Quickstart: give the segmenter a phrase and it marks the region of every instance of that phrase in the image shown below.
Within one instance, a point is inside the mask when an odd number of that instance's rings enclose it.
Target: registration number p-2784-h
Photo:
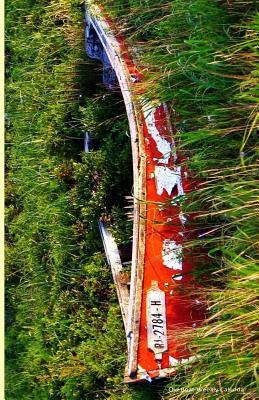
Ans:
[[[151,288],[147,292],[147,306],[146,308],[147,328],[148,348],[154,352],[156,360],[162,360],[162,353],[168,350],[167,341],[166,318],[165,298],[165,294],[158,286],[158,281],[152,281]]]

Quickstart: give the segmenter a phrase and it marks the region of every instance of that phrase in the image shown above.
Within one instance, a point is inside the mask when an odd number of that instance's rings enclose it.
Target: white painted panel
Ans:
[[[148,131],[151,136],[156,143],[157,148],[160,153],[163,154],[161,158],[157,159],[158,162],[164,164],[168,164],[171,153],[172,143],[169,142],[166,138],[162,137],[159,131],[156,126],[156,122],[155,117],[156,108],[149,109],[151,108],[148,104],[144,104],[143,107],[143,111]]]
[[[172,240],[168,239],[163,240],[162,254],[163,264],[168,268],[170,268],[174,270],[182,270],[182,245],[180,244],[176,244],[176,242]]]
[[[168,194],[170,196],[175,186],[177,186],[178,192],[178,196],[184,195],[183,187],[182,186],[181,171],[181,167],[177,166],[173,169],[171,169],[165,166],[155,166],[155,173],[154,171],[155,177],[156,187],[158,195],[162,195],[163,191],[165,190]]]
[[[148,348],[154,352],[155,358],[158,362],[162,360],[162,353],[168,350],[167,339],[166,317],[165,294],[158,286],[158,281],[152,281],[151,288],[147,292],[146,316],[147,320],[147,328]]]

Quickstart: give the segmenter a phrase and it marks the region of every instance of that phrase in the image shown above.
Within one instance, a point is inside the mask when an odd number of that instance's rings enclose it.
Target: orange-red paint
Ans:
[[[147,158],[146,171],[146,182],[147,202],[146,225],[145,263],[142,298],[142,303],[139,346],[138,351],[138,364],[148,371],[153,370],[157,370],[158,366],[155,360],[153,352],[147,348],[146,297],[147,290],[150,289],[152,280],[156,280],[159,284],[159,288],[165,292],[166,300],[166,309],[168,344],[168,352],[164,353],[161,365],[162,369],[169,367],[169,355],[175,358],[179,359],[188,357],[190,354],[185,344],[177,338],[178,332],[182,333],[183,329],[192,328],[193,324],[199,325],[204,318],[203,312],[194,305],[193,300],[189,298],[187,294],[181,294],[180,287],[186,287],[188,292],[188,286],[192,279],[190,272],[193,266],[193,262],[191,254],[184,254],[183,259],[183,269],[177,271],[170,269],[163,265],[162,254],[162,245],[164,239],[170,239],[175,241],[176,243],[183,244],[186,239],[186,229],[181,222],[179,218],[180,209],[179,206],[167,206],[161,212],[161,204],[168,204],[173,197],[177,195],[177,187],[174,188],[170,197],[164,189],[161,196],[157,194],[157,190],[155,180],[153,176],[155,165],[159,165],[159,162],[153,160],[161,157],[161,153],[158,152],[156,144],[149,133],[143,118],[143,132],[145,139],[145,150]],[[155,115],[156,119],[156,126],[162,136],[172,143],[172,135],[169,128],[164,108],[161,105],[156,111]],[[184,168],[182,165],[182,184],[185,193],[188,193],[196,183],[188,181],[184,176]],[[181,281],[174,281],[171,277],[179,272],[183,277]],[[174,165],[174,161],[171,155],[169,162],[172,169]],[[158,371],[154,371],[151,375],[158,375]],[[182,162],[178,157],[178,163]]]
[[[164,166],[159,160],[163,156],[158,150],[156,142],[151,136],[145,121],[144,113],[142,113],[143,131],[146,159],[146,227],[144,269],[139,342],[138,349],[138,364],[147,371],[150,377],[155,379],[159,374],[159,367],[152,350],[147,349],[147,340],[146,301],[147,292],[151,287],[151,281],[157,281],[160,289],[165,292],[168,350],[163,355],[161,365],[162,369],[170,367],[169,356],[179,359],[189,357],[190,353],[187,345],[178,335],[187,329],[200,325],[204,318],[204,308],[198,307],[193,298],[192,269],[195,263],[189,250],[183,248],[183,255],[182,270],[176,271],[167,267],[163,263],[162,254],[163,240],[169,239],[183,246],[186,241],[195,235],[188,227],[188,222],[185,226],[179,218],[180,212],[180,206],[171,204],[172,198],[178,195],[176,185],[170,196],[164,189],[162,194],[158,195],[154,174],[155,166]],[[113,22],[103,10],[103,14],[120,46],[121,55],[127,66],[128,72],[142,80],[143,76],[132,60],[127,46],[122,36],[117,34]],[[174,146],[173,135],[165,108],[162,104],[155,110],[155,125],[161,137],[165,139]],[[176,164],[181,166],[182,186],[186,194],[195,188],[196,184],[193,180],[186,177],[185,160],[177,151],[177,159],[172,154],[167,165],[172,171]],[[182,274],[182,280],[176,280],[172,278],[176,274]]]

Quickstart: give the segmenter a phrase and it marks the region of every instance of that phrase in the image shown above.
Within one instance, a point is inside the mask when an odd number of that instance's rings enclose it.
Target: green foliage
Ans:
[[[209,2],[204,0],[146,1],[114,1],[104,0],[103,4],[117,22],[118,30],[123,29],[130,47],[137,50],[133,55],[144,68],[145,79],[138,89],[151,99],[171,102],[172,121],[177,129],[175,136],[179,153],[184,154],[189,172],[199,183],[198,189],[187,195],[182,209],[187,216],[193,215],[192,223],[195,230],[199,230],[200,236],[186,244],[194,254],[201,252],[209,256],[198,263],[200,267],[195,272],[201,292],[208,302],[209,312],[207,325],[190,334],[192,352],[198,355],[197,362],[189,368],[181,367],[175,378],[163,391],[163,399],[206,398],[236,398],[249,399],[255,397],[257,373],[255,336],[256,290],[256,268],[258,264],[256,252],[257,234],[256,220],[258,215],[256,182],[258,151],[256,144],[256,136],[258,128],[258,55],[256,47],[258,40],[258,15],[255,1],[219,1]],[[212,388],[217,389],[216,393],[197,391],[201,387],[208,390]],[[242,389],[243,393],[237,392],[238,387]]]
[[[205,296],[210,309],[207,324],[190,334],[192,352],[198,356],[194,366],[181,367],[169,384],[129,387],[122,385],[126,350],[121,319],[109,270],[102,255],[96,221],[102,213],[113,221],[113,231],[119,243],[130,240],[131,224],[124,216],[125,197],[131,194],[132,186],[130,144],[121,96],[104,92],[100,86],[101,70],[94,62],[85,59],[81,0],[43,1],[8,0],[6,7],[6,161],[7,165],[6,216],[6,399],[18,400],[37,399],[106,399],[139,400],[192,398],[193,394],[181,388],[195,390],[194,398],[207,399],[208,394],[197,391],[201,386],[206,389],[215,388],[218,392],[209,392],[209,398],[256,398],[256,366],[256,239],[256,145],[258,78],[256,50],[258,23],[254,0],[233,1],[177,0],[170,2],[159,0],[103,0],[106,9],[116,20],[118,29],[123,29],[131,48],[136,47],[139,51],[133,56],[145,68],[144,92],[151,98],[172,102],[172,120],[177,128],[177,146],[186,157],[190,172],[201,182],[198,189],[188,196],[183,208],[186,215],[195,213],[195,229],[200,228],[201,237],[187,244],[194,251],[206,251],[210,255],[197,272],[197,277],[206,277],[206,286],[200,294]],[[84,130],[91,131],[94,148],[87,154],[82,154]],[[244,389],[244,393],[235,392],[239,387]]]
[[[111,230],[117,244],[128,243],[132,241],[133,223],[132,219],[129,218],[119,207],[113,206],[112,209],[111,216],[112,214],[111,223]]]
[[[130,141],[125,134],[126,128],[123,105],[119,96],[115,94],[112,99],[100,86],[100,74],[92,61],[87,60],[84,51],[84,39],[81,24],[83,17],[80,1],[42,2],[15,1],[9,0],[6,9],[7,48],[6,129],[7,159],[6,222],[6,399],[66,399],[121,398],[121,394],[131,399],[131,391],[127,387],[121,388],[123,366],[125,362],[126,344],[110,270],[105,262],[97,224],[98,218],[104,213],[110,213],[114,204],[121,209],[124,201],[123,196],[131,190],[132,182],[127,174],[128,184],[123,186],[126,172],[121,173],[120,163],[131,166]],[[94,147],[88,154],[83,153],[83,139],[85,128],[92,131]],[[114,145],[118,149],[112,163],[110,155],[114,153]],[[110,107],[120,101],[120,106]],[[105,122],[109,114],[110,123]]]

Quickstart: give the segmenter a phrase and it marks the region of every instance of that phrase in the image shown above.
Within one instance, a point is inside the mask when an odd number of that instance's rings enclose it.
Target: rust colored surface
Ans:
[[[174,197],[178,196],[177,185],[173,189],[170,196],[165,190],[158,196],[154,173],[156,166],[163,165],[158,161],[161,156],[154,140],[151,136],[144,121],[143,132],[145,139],[145,149],[147,157],[146,183],[147,197],[145,260],[144,276],[143,283],[140,333],[138,353],[138,364],[148,371],[157,370],[158,366],[153,353],[147,347],[146,295],[151,286],[153,280],[157,281],[160,289],[165,292],[166,306],[166,314],[168,345],[168,352],[164,353],[161,365],[162,369],[170,367],[169,355],[177,359],[190,357],[186,344],[179,340],[178,335],[186,329],[195,327],[200,324],[204,317],[202,311],[188,295],[188,288],[192,279],[191,271],[194,263],[191,253],[183,250],[182,269],[175,270],[167,267],[163,264],[162,252],[163,242],[167,240],[172,240],[178,244],[183,244],[191,234],[179,218],[180,209],[178,205],[170,205]],[[174,150],[174,144],[171,130],[168,125],[165,107],[161,106],[156,109],[155,116],[156,126],[162,137],[172,144],[172,150]],[[194,188],[195,183],[187,179],[183,164],[181,170],[181,178],[183,190],[187,193]],[[176,165],[182,164],[181,158],[176,159],[171,155],[168,165],[172,171]],[[182,280],[176,280],[172,278],[177,274],[181,274]],[[158,375],[158,371],[148,373],[153,377]]]
[[[185,246],[187,241],[195,235],[187,218],[182,215],[180,205],[184,195],[195,189],[196,183],[188,175],[185,165],[185,159],[178,153],[174,140],[174,133],[169,120],[169,114],[165,104],[155,107],[147,107],[148,102],[143,93],[141,99],[136,100],[131,93],[133,107],[136,112],[135,118],[137,122],[139,139],[138,157],[142,157],[142,164],[132,166],[137,169],[142,165],[145,170],[142,175],[144,182],[142,187],[141,200],[145,202],[144,215],[140,213],[142,229],[144,233],[144,243],[138,243],[139,248],[144,251],[144,265],[138,264],[139,271],[133,299],[138,299],[135,304],[128,306],[133,307],[135,315],[140,316],[140,320],[135,322],[135,343],[129,357],[134,366],[131,377],[126,375],[125,381],[130,382],[146,379],[167,376],[173,373],[176,363],[191,356],[186,342],[183,338],[184,331],[195,328],[201,324],[204,319],[204,307],[198,297],[195,298],[195,290],[191,272],[197,262],[193,258],[192,251]],[[155,282],[165,294],[166,324],[167,347],[165,351],[161,350],[160,358],[155,356],[155,352],[148,348],[147,331],[147,293]],[[127,82],[135,93],[134,85],[143,79],[140,69],[135,66],[122,36],[117,34],[113,23],[102,10],[102,15],[113,33],[113,37],[119,46],[120,52],[119,56],[127,67]],[[135,81],[131,81],[131,77],[137,77]],[[151,316],[148,318],[159,320]],[[145,161],[143,166],[143,153]]]

